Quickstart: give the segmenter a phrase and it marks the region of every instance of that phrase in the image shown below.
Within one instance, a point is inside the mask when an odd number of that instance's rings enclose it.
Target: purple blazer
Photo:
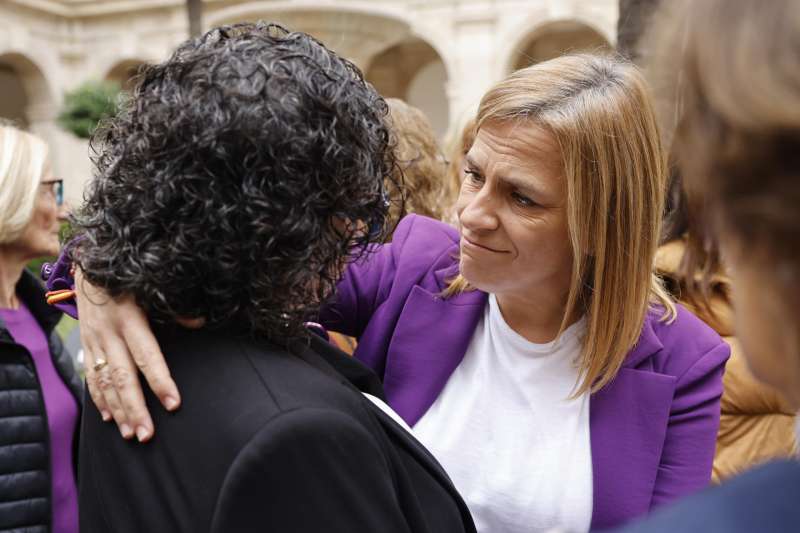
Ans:
[[[659,321],[657,313],[647,314],[638,343],[629,353],[619,373],[611,383],[590,397],[590,426],[593,475],[593,529],[612,527],[647,513],[653,507],[692,493],[709,484],[719,422],[724,366],[729,356],[729,346],[709,327],[679,305],[677,319],[669,325]],[[458,271],[458,232],[445,224],[410,214],[397,226],[392,243],[378,247],[374,253],[349,266],[339,286],[336,298],[322,310],[320,321],[325,327],[359,338],[355,356],[382,376],[388,402],[410,426],[414,425],[434,402],[465,353],[487,301],[487,293],[472,290],[444,300],[440,294]]]

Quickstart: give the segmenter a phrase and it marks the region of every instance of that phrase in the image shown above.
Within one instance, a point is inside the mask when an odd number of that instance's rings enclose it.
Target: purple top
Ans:
[[[593,528],[609,528],[648,513],[651,508],[695,492],[709,484],[719,422],[723,370],[731,349],[714,331],[679,305],[677,317],[670,325],[661,321],[659,312],[652,311],[646,317],[639,340],[627,357],[614,380],[590,398],[590,424],[593,478]],[[410,214],[398,225],[391,244],[380,246],[366,259],[350,265],[338,287],[337,298],[322,311],[320,322],[327,328],[359,338],[356,356],[382,376],[388,402],[412,427],[433,403],[464,355],[487,302],[487,293],[470,291],[445,299],[440,294],[458,271],[458,232],[445,224]]]
[[[39,324],[24,303],[20,302],[20,308],[16,310],[0,309],[0,316],[14,340],[25,347],[31,354],[42,392],[47,416],[50,439],[53,533],[78,533],[78,514],[77,491],[72,458],[74,433],[76,428],[78,413],[78,407],[72,394],[58,374],[49,351],[47,339]]]

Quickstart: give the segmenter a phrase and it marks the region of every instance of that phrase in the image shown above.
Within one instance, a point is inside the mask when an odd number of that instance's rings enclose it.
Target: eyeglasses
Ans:
[[[53,179],[47,180],[41,182],[42,189],[52,195],[56,202],[58,206],[62,205],[64,200],[63,195],[64,192],[63,179]]]

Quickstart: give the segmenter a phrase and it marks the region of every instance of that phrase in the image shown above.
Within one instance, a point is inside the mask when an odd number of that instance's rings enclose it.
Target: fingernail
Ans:
[[[103,420],[103,421],[107,422],[111,420],[111,414],[107,411],[103,410],[102,412],[101,410],[101,416]]]
[[[164,401],[165,407],[166,405],[167,410],[172,411],[178,408],[179,404],[179,402],[174,398],[170,396],[167,396]]]
[[[143,426],[137,426],[136,431],[136,435],[139,442],[143,442],[148,439],[150,435],[150,431],[145,427]]]
[[[122,424],[120,427],[120,432],[123,437],[123,438],[127,439],[133,436],[133,432],[131,428],[126,424]]]

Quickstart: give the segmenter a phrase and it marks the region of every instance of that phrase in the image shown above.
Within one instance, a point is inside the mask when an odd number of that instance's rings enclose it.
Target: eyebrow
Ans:
[[[481,170],[479,165],[477,165],[473,159],[468,155],[470,154],[465,154],[465,161],[467,165],[467,166],[471,167],[476,170]]]
[[[517,189],[535,194],[544,194],[540,189],[533,184],[523,179],[515,177],[503,176],[499,176],[497,179]],[[465,157],[465,161],[468,167],[476,171],[483,176],[484,173],[480,166],[467,154]]]

